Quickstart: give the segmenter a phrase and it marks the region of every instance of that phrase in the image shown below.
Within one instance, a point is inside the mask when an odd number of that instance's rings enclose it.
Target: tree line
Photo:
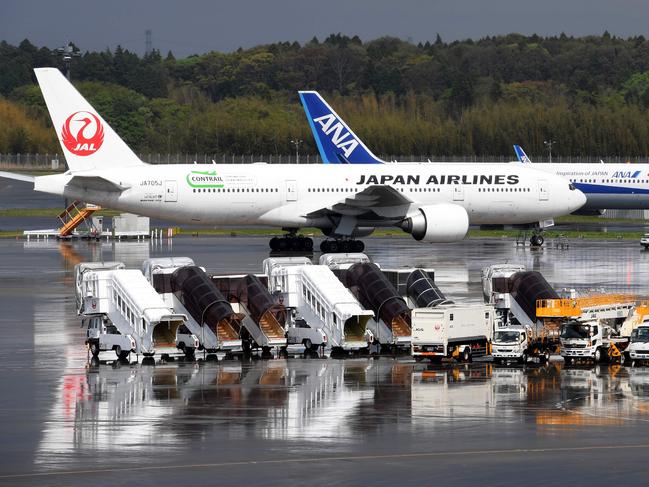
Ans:
[[[364,42],[358,38],[335,34],[322,41],[315,38],[306,43],[280,42],[227,53],[213,52],[176,59],[171,51],[164,56],[158,51],[142,56],[119,47],[113,51],[83,52],[72,60],[72,81],[117,131],[138,152],[191,152],[221,154],[286,154],[295,151],[290,141],[297,138],[305,140],[301,150],[314,154],[317,150],[296,93],[301,89],[318,89],[376,153],[388,155],[486,155],[511,154],[511,143],[521,143],[531,155],[545,154],[544,140],[553,139],[555,155],[649,155],[649,42],[643,36],[620,38],[605,33],[600,36],[574,37],[565,35],[546,37],[514,34],[445,43],[438,35],[432,42],[417,44],[389,37]],[[35,66],[64,66],[56,51],[24,41],[16,46],[0,41],[0,152],[56,152],[58,144],[32,71]]]

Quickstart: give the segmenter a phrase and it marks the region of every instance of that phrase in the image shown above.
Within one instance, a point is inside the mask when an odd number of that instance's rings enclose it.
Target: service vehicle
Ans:
[[[492,342],[492,354],[495,364],[501,364],[510,361],[516,361],[523,364],[527,363],[529,358],[537,357],[542,364],[549,362],[551,354],[558,348],[559,343],[558,336],[550,332],[542,325],[536,327],[528,326],[515,325],[495,330]]]
[[[643,246],[645,250],[649,249],[649,233],[646,233],[641,237],[640,242],[641,246]]]
[[[631,360],[631,365],[634,366],[640,363],[649,363],[649,323],[644,324],[639,326],[631,332],[629,345],[627,349],[628,358]]]
[[[197,336],[193,334],[186,324],[184,324],[179,326],[176,332],[176,347],[183,352],[185,356],[190,357],[194,356],[196,350],[200,348],[200,342]]]
[[[487,355],[490,351],[490,342],[492,338],[494,311],[493,307],[484,305],[465,306],[449,305],[443,305],[435,308],[417,308],[412,310],[412,333],[411,352],[417,361],[427,357],[433,361],[440,361],[444,358],[454,358],[466,362],[471,362],[473,357]]]
[[[85,343],[93,357],[98,357],[100,352],[105,351],[114,351],[118,359],[127,359],[131,352],[136,352],[136,342],[132,335],[120,333],[116,326],[104,315],[92,316],[83,320],[82,323],[87,326],[86,339]]]
[[[619,336],[615,329],[596,320],[581,321],[571,320],[562,324],[560,337],[561,355],[567,364],[571,364],[579,360],[585,360],[597,363],[607,360],[624,362],[626,349],[629,343],[629,338]]]
[[[288,345],[292,345],[299,344],[304,345],[306,351],[316,351],[320,348],[325,348],[327,344],[327,336],[322,329],[311,325],[305,320],[301,318],[296,319],[291,321],[290,325],[287,328],[286,336]]]

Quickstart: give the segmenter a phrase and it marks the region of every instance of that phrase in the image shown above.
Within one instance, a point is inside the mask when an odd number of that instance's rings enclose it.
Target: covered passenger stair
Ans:
[[[239,341],[241,333],[241,322],[244,316],[234,311],[231,305],[225,298],[202,269],[196,266],[179,267],[172,275],[171,282],[174,293],[195,321],[202,326],[207,326],[217,337],[219,343]]]
[[[71,235],[78,226],[85,222],[87,225],[87,219],[92,216],[96,212],[102,209],[101,207],[90,204],[84,204],[79,201],[74,201],[62,212],[57,216],[62,225],[58,231],[60,237],[67,237]],[[89,227],[89,231],[93,230]]]
[[[286,342],[284,323],[286,316],[286,311],[283,305],[277,304],[265,284],[256,276],[252,274],[245,276],[242,285],[245,291],[240,294],[239,299],[240,311],[246,316],[243,321],[244,326],[258,347],[265,348],[285,346]]]
[[[534,271],[524,271],[515,273],[508,278],[503,278],[499,285],[506,288],[498,291],[511,293],[512,301],[510,311],[512,315],[520,324],[528,326],[536,326],[543,317],[537,315],[537,301],[558,300],[559,296],[552,286],[548,283],[541,273]]]
[[[410,316],[410,309],[404,299],[399,294],[387,277],[383,274],[379,267],[372,263],[358,263],[351,266],[344,274],[345,283],[365,309],[373,310],[377,327],[373,331],[376,340],[382,343],[395,343],[407,341],[409,343],[411,335]]]

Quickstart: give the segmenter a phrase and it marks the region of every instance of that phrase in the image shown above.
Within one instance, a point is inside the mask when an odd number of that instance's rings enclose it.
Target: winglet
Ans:
[[[381,164],[385,162],[374,155],[338,115],[316,91],[300,91],[299,95],[324,164]]]
[[[514,150],[516,154],[518,161],[522,163],[531,163],[531,161],[527,155],[524,151],[521,146],[517,145],[513,145]]]

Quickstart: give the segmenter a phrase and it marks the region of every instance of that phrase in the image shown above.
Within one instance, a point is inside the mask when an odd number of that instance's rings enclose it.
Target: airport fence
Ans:
[[[151,153],[142,153],[138,156],[146,162],[154,164],[170,164],[215,163],[244,164],[258,162],[263,162],[273,164],[322,164],[321,156],[312,154],[272,154],[268,155],[246,154],[217,154],[181,153],[173,154]],[[0,167],[33,170],[65,170],[65,159],[62,154],[0,154]],[[380,155],[385,161],[432,162],[471,162],[498,163],[511,162],[515,157],[508,155],[458,155],[452,156],[428,155]],[[609,163],[636,163],[649,161],[649,156],[621,156],[617,155],[599,156],[579,156],[559,156],[553,157],[552,162],[559,163],[598,163],[602,161]],[[546,162],[548,157],[531,155],[531,161]]]

